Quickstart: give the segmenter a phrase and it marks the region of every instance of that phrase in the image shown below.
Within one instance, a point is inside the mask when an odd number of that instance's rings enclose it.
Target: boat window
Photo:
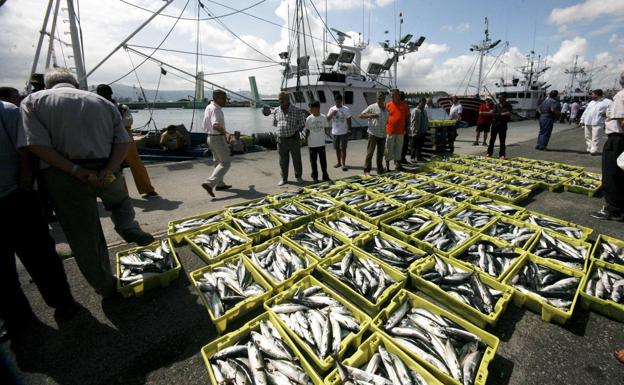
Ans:
[[[518,98],[524,98],[524,93],[523,92],[519,92],[518,94]]]
[[[367,105],[370,105],[376,102],[377,94],[376,92],[364,92],[364,98],[366,102]]]
[[[320,103],[326,103],[326,99],[325,94],[323,90],[318,90],[317,92]]]
[[[345,104],[353,104],[353,92],[351,91],[345,91],[344,96],[344,100]]]
[[[295,103],[305,103],[305,97],[303,92],[301,91],[295,91],[293,94],[295,99]]]
[[[517,93],[507,93],[507,97],[508,99],[511,98],[517,98]]]

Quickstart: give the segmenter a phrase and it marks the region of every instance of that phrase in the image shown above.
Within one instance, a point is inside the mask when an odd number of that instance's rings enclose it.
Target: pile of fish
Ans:
[[[413,370],[409,371],[404,362],[396,355],[388,351],[379,343],[376,353],[369,359],[368,363],[360,368],[350,367],[337,362],[337,369],[343,384],[355,384],[398,385],[427,385],[427,383],[419,373]]]
[[[495,183],[499,183],[506,179],[506,176],[503,176],[495,174],[485,174],[481,176],[480,175],[479,179],[487,180],[487,181]],[[507,170],[503,170],[501,171],[505,171]]]
[[[165,238],[158,247],[153,251],[148,249],[144,249],[119,257],[120,269],[120,280],[123,286],[153,276],[166,272],[174,267],[174,262],[168,242]]]
[[[616,303],[624,304],[624,274],[616,272],[612,270],[600,268],[596,268],[588,281],[585,289],[585,293],[591,296],[597,297],[601,299],[610,300]]]
[[[543,174],[536,174],[531,177],[531,179],[532,179],[542,182],[546,184],[559,184],[562,180],[562,178],[550,175],[550,174],[545,173]]]
[[[587,172],[584,172],[580,174],[579,177],[583,179],[591,180],[600,182],[602,179],[602,175],[598,174],[591,173]]]
[[[575,178],[567,182],[568,184],[572,186],[576,186],[584,188],[593,190],[596,189],[601,186],[601,185],[600,181],[588,181],[577,178]]]
[[[408,189],[408,190],[401,192],[396,192],[388,195],[387,197],[393,200],[403,204],[415,201],[423,197],[424,195],[414,191]]]
[[[535,180],[534,176],[536,175],[535,173],[527,170],[519,169],[515,169],[517,170],[512,170],[507,173],[510,175],[517,176],[523,178],[531,180]]]
[[[290,222],[301,217],[309,215],[310,213],[303,209],[304,208],[299,207],[291,202],[278,207],[269,208],[269,212],[280,219],[285,222]]]
[[[409,178],[402,181],[402,182],[406,184],[415,186],[429,181],[429,179],[425,177],[415,175]]]
[[[501,221],[496,221],[487,231],[487,235],[500,239],[509,243],[513,246],[520,247],[536,233],[536,230],[530,228],[524,227]]]
[[[347,237],[351,239],[366,232],[372,228],[357,220],[347,216],[343,216],[336,219],[329,220],[325,219],[321,220],[321,222],[330,228],[335,231],[343,234]]]
[[[228,210],[232,213],[236,213],[244,211],[251,209],[255,209],[264,207],[272,205],[272,203],[266,198],[264,198],[257,201],[248,202],[244,204],[229,207]]]
[[[321,360],[325,359],[338,353],[343,339],[352,332],[360,332],[359,322],[345,306],[325,293],[320,286],[312,286],[304,290],[297,290],[293,297],[286,301],[272,306],[271,310],[277,314],[291,330],[303,340]]]
[[[511,199],[515,199],[522,195],[523,193],[520,189],[520,191],[509,187],[505,185],[502,185],[498,187],[489,192],[495,194]]]
[[[402,189],[402,186],[395,183],[385,183],[373,188],[373,191],[380,194],[388,194],[399,190]]]
[[[583,230],[577,227],[546,218],[541,217],[530,213],[524,221],[531,224],[556,232],[564,235],[568,237],[576,239],[580,239],[583,235]]]
[[[328,272],[338,278],[341,282],[346,284],[358,293],[373,303],[376,303],[379,298],[387,288],[396,282],[382,269],[380,265],[369,258],[361,258],[354,256],[350,249],[345,254],[341,261],[327,267]]]
[[[376,178],[372,177],[374,178],[366,178],[353,182],[354,185],[358,185],[364,187],[371,187],[376,185],[382,183],[381,179]]]
[[[450,189],[438,195],[451,199],[452,199],[458,202],[462,202],[467,200],[473,197],[473,195],[465,191],[458,190],[452,189]]]
[[[304,205],[317,211],[323,211],[331,208],[336,206],[336,204],[330,200],[325,198],[316,196],[317,197],[307,197],[298,201]]]
[[[415,253],[409,250],[392,239],[384,238],[376,234],[365,243],[361,248],[365,251],[381,260],[382,261],[404,272],[408,270],[409,266],[416,260],[424,257],[424,255]]]
[[[624,265],[624,248],[618,246],[612,243],[602,241],[598,246],[595,257],[601,260],[611,263],[615,263]]]
[[[218,229],[217,231],[210,233],[202,233],[195,236],[191,241],[199,247],[211,258],[215,258],[233,247],[247,243],[244,239],[234,234],[229,229]]]
[[[234,263],[230,263],[214,268],[214,270],[204,273],[202,277],[197,280],[197,285],[208,303],[210,311],[214,318],[220,317],[237,304],[246,299],[252,297],[259,295],[265,292],[264,288],[254,280],[252,276],[245,266],[242,258],[240,258]]]
[[[564,179],[570,179],[572,175],[570,172],[560,170],[556,169],[552,169],[547,172],[550,174],[550,175]]]
[[[449,219],[460,222],[466,224],[471,227],[476,228],[480,228],[484,226],[494,218],[494,215],[490,213],[485,211],[481,211],[470,208],[466,208],[450,217]]]
[[[393,312],[383,326],[384,330],[393,337],[393,341],[456,380],[465,385],[473,384],[484,353],[487,347],[480,337],[466,330],[446,317],[434,314],[423,308],[413,308],[407,300]],[[402,382],[394,383],[390,384],[405,384]]]
[[[245,214],[239,217],[233,217],[233,220],[240,228],[245,234],[252,234],[263,230],[272,228],[276,227],[276,223],[271,220],[267,214],[259,212],[254,212]]]
[[[469,234],[463,231],[454,229],[450,227],[444,222],[440,222],[430,230],[425,233],[420,235],[419,238],[423,241],[430,244],[435,248],[444,252],[449,252],[470,238]]]
[[[471,188],[475,190],[483,191],[492,188],[493,186],[491,183],[487,182],[482,182],[478,180],[474,180],[476,181],[471,181],[471,182],[464,185],[466,187]]]
[[[369,217],[373,218],[389,212],[396,209],[398,206],[395,205],[383,200],[378,200],[380,201],[375,201],[370,203],[361,205],[357,209],[361,212],[365,214]]]
[[[389,225],[401,229],[405,234],[409,234],[414,233],[424,228],[433,222],[430,218],[424,215],[417,212],[413,212],[407,216],[401,218],[395,219],[386,223]]]
[[[297,358],[288,347],[275,327],[270,321],[261,321],[259,331],[252,331],[236,343],[217,352],[210,359],[210,363],[217,385],[227,384],[238,385],[265,385],[269,384],[300,385],[312,385],[311,380],[299,363]]]
[[[252,251],[250,256],[255,265],[273,277],[275,281],[282,282],[288,279],[297,271],[304,269],[308,266],[308,262],[306,258],[300,256],[288,246],[280,242],[276,242],[271,244],[265,249],[261,251]]]
[[[526,179],[515,178],[508,180],[506,183],[513,186],[523,188],[532,188],[535,184],[535,182]]]
[[[359,192],[353,194],[340,197],[338,200],[350,206],[352,206],[372,200],[370,196],[364,192]]]
[[[434,268],[421,274],[421,278],[436,285],[453,297],[487,315],[493,312],[498,299],[502,296],[502,292],[493,289],[485,285],[481,280],[476,272],[463,270],[445,262],[436,256]]]
[[[330,196],[334,198],[349,194],[359,190],[349,186],[340,186],[333,189],[326,191],[325,193]]]
[[[574,297],[581,280],[580,278],[570,276],[542,265],[537,264],[530,260],[527,260],[527,264],[521,268],[518,274],[511,279],[511,284],[517,289],[525,293],[530,293],[539,296],[549,304],[558,308],[567,309],[571,307]]]
[[[534,247],[532,251],[534,254],[543,258],[552,259],[556,260],[560,263],[572,268],[579,270],[583,270],[587,253],[587,246],[577,246],[563,240],[554,238],[544,231],[543,230],[538,242]]]
[[[298,189],[300,190],[293,191],[289,191],[273,195],[270,197],[273,199],[277,202],[293,198],[300,196],[305,193],[303,189]]]
[[[416,187],[421,190],[422,190],[431,194],[435,194],[448,188],[450,187],[448,185],[444,185],[433,182],[428,182],[430,183],[425,183],[418,186]]]
[[[467,176],[451,174],[440,179],[446,182],[451,183],[457,185],[459,185],[471,179]]]
[[[334,249],[343,245],[341,241],[331,235],[321,232],[311,225],[307,225],[303,230],[290,236],[290,239],[307,249],[311,251],[316,255],[322,258],[323,257]]]
[[[467,176],[478,176],[482,175],[482,172],[478,170],[468,169],[463,169],[465,170],[457,171],[457,173]]]
[[[327,182],[320,183],[312,186],[307,187],[307,188],[309,191],[318,192],[328,189],[334,186],[336,184],[335,183],[331,181],[327,181]]]
[[[383,175],[383,176],[385,179],[394,180],[398,180],[405,177],[405,173],[404,175],[403,173],[394,171],[395,172],[389,172]]]
[[[561,170],[566,171],[572,173],[576,173],[582,169],[582,167],[579,167],[566,164],[560,164],[556,165],[552,165],[555,166]]]
[[[433,171],[428,171],[420,173],[420,175],[433,179],[438,178],[444,176],[448,174],[449,173],[445,171],[441,171],[431,170]]]
[[[493,211],[510,216],[516,215],[520,211],[517,208],[504,204],[500,202],[489,199],[484,199],[471,203],[481,208]]]
[[[201,227],[207,226],[207,225],[221,222],[225,220],[224,214],[217,214],[209,217],[195,218],[184,221],[180,223],[174,224],[174,228],[176,233],[185,231]]]
[[[454,203],[443,201],[432,200],[432,201],[426,203],[418,207],[418,208],[440,217],[442,217],[450,212],[458,206]]]
[[[454,258],[466,261],[480,268],[480,270],[494,277],[498,277],[509,268],[520,255],[520,254],[514,251],[512,247],[501,247],[486,241],[479,241],[471,246],[465,251]]]

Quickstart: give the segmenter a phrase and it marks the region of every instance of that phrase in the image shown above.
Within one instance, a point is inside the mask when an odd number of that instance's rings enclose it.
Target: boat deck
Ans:
[[[84,308],[70,323],[58,325],[23,268],[19,266],[22,285],[40,321],[30,332],[13,341],[12,348],[28,384],[124,384],[209,384],[204,364],[199,353],[202,346],[214,339],[216,332],[192,287],[184,274],[168,288],[151,290],[138,299],[103,301],[93,292],[79,272],[74,259],[66,258],[65,266],[74,295]],[[578,306],[570,323],[563,327],[541,321],[539,315],[510,305],[493,331],[501,340],[499,351],[489,369],[488,384],[624,384],[624,367],[613,358],[612,351],[624,348],[623,325],[596,313],[584,311]],[[235,157],[226,181],[235,187],[226,193],[219,192],[217,199],[209,200],[199,183],[211,172],[211,161],[201,160],[147,166],[153,183],[163,198],[150,200],[134,199],[138,220],[150,233],[163,234],[169,220],[217,209],[235,202],[297,187],[278,187],[279,171],[276,151],[249,154]],[[550,145],[551,151],[539,152],[533,149],[538,128],[536,122],[510,123],[508,157],[520,156],[586,166],[589,171],[600,172],[600,158],[583,154],[584,142],[582,129],[557,124]],[[624,239],[624,222],[600,222],[588,216],[588,212],[600,208],[602,200],[578,194],[541,192],[524,205],[530,209],[593,228],[596,234],[601,233]],[[365,147],[365,141],[353,141],[349,147],[348,163],[352,166],[348,172],[330,170],[331,177],[339,178],[361,173]],[[459,153],[483,153],[484,147],[473,147],[474,128],[460,130],[456,148]],[[107,217],[102,221],[112,254],[129,246],[121,244]],[[187,272],[204,265],[198,257],[183,248],[180,259]],[[54,225],[54,237],[61,242],[60,251],[69,254],[59,229]],[[304,179],[310,180],[307,150],[303,150]],[[131,196],[138,197],[132,181],[128,181]],[[333,164],[333,152],[328,146],[328,164]]]

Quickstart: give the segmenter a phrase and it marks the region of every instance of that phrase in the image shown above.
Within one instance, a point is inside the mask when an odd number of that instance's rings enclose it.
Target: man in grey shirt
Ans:
[[[66,319],[72,316],[78,309],[71,294],[61,259],[56,252],[54,241],[49,234],[47,222],[36,194],[32,190],[32,181],[27,153],[17,150],[19,113],[18,107],[5,101],[0,101],[0,163],[2,167],[0,174],[0,211],[4,220],[0,221],[0,294],[0,319],[5,320],[8,332],[13,333],[28,326],[28,321],[35,319],[28,300],[21,289],[15,259],[16,254],[38,288],[46,304],[56,309],[55,314],[57,319]]]
[[[554,90],[549,93],[549,97],[537,108],[540,113],[539,124],[540,128],[537,140],[536,149],[541,151],[545,151],[549,142],[555,120],[558,120],[561,113],[561,105],[558,99],[558,90]]]
[[[45,76],[46,90],[30,95],[23,100],[21,106],[24,139],[23,144],[42,161],[42,176],[53,206],[79,268],[89,283],[105,298],[115,294],[115,281],[111,271],[108,251],[99,217],[97,198],[101,199],[105,208],[109,210],[116,230],[126,241],[146,245],[155,240],[150,234],[143,232],[134,218],[134,209],[124,185],[123,175],[119,171],[120,165],[125,157],[130,139],[123,125],[121,116],[115,105],[94,93],[77,89],[77,81],[68,69],[58,69],[50,70]]]

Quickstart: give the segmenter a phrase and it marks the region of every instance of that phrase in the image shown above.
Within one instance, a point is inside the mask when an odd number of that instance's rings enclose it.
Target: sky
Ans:
[[[444,91],[460,94],[475,94],[476,75],[469,76],[477,57],[469,51],[470,46],[484,38],[484,17],[488,18],[491,39],[504,41],[485,59],[486,83],[490,87],[502,77],[508,81],[518,75],[517,68],[527,63],[526,55],[533,51],[549,69],[543,78],[555,89],[562,89],[570,80],[565,70],[571,67],[578,54],[578,66],[594,72],[593,88],[615,88],[618,74],[624,70],[624,0],[444,0],[327,0],[327,20],[324,0],[304,0],[307,33],[315,39],[305,39],[311,65],[322,60],[323,23],[349,34],[346,45],[361,40],[369,45],[363,55],[363,68],[371,61],[382,62],[388,57],[378,43],[387,39],[392,42],[405,33],[427,37],[418,52],[411,53],[399,61],[398,86],[409,91]],[[196,55],[158,50],[153,57],[191,73],[197,68],[206,72],[206,80],[232,90],[249,90],[248,76],[255,75],[261,94],[274,94],[279,91],[282,67],[277,62],[279,53],[286,50],[289,43],[288,23],[295,6],[295,0],[174,0],[163,12],[130,40],[128,44],[155,47],[162,43],[161,48],[254,60],[240,60],[203,56],[196,61]],[[156,10],[165,3],[161,0],[73,0],[79,8],[86,67],[88,72],[150,16],[151,12],[136,7]],[[48,0],[8,0],[0,9],[0,23],[3,27],[3,37],[0,42],[3,59],[0,63],[0,84],[22,89],[29,75]],[[194,89],[193,81],[189,77],[169,68],[167,76],[161,76],[158,64],[120,49],[88,78],[90,85],[115,82],[152,89],[156,88],[172,90]],[[56,42],[53,47],[58,66],[73,67],[72,47]],[[69,42],[66,2],[62,0],[58,24],[58,39]],[[47,36],[37,70],[43,71],[48,42]],[[335,53],[338,48],[330,35],[328,48]],[[149,54],[154,49],[134,48]]]

